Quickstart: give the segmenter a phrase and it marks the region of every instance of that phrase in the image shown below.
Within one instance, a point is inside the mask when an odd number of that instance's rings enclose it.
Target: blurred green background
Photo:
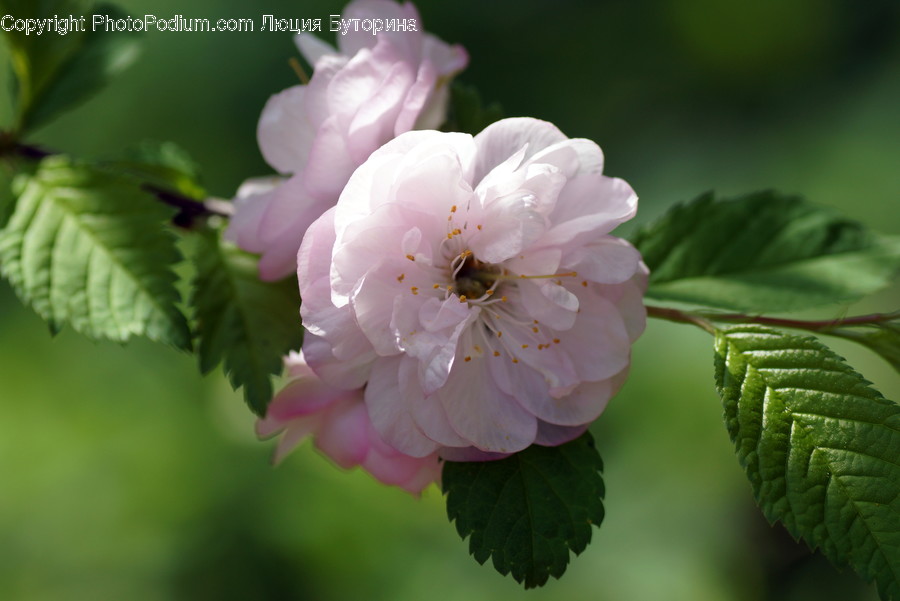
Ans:
[[[348,600],[665,599],[669,601],[876,599],[851,573],[837,573],[760,517],[727,438],[712,381],[712,349],[706,332],[655,321],[634,348],[633,376],[593,429],[606,464],[607,517],[587,551],[573,562],[563,580],[530,592],[472,560],[445,517],[441,493],[432,487],[419,499],[380,485],[363,473],[338,471],[306,444],[275,470],[267,463],[272,447],[254,440],[251,415],[218,373],[202,380],[191,357],[140,340],[123,346],[89,342],[67,330],[52,339],[46,326],[0,282],[0,600]],[[452,2],[419,2],[426,29],[469,49],[472,64],[460,79],[477,86],[486,99],[502,101],[508,116],[529,115],[553,121],[570,136],[594,138],[607,154],[607,173],[627,178],[642,198],[637,222],[647,221],[673,203],[712,188],[725,195],[773,187],[835,207],[886,232],[900,235],[900,4],[893,0],[630,1],[459,0]],[[31,141],[87,157],[107,157],[143,139],[176,141],[198,161],[211,194],[228,198],[245,177],[269,173],[255,143],[255,122],[268,96],[297,81],[286,60],[295,54],[290,33],[149,33],[141,61],[99,96],[38,132]],[[343,3],[307,1],[131,0],[121,3],[131,15],[253,18],[259,28],[262,14],[327,20]],[[900,400],[900,377],[879,359],[844,343],[833,345],[890,398]],[[900,286],[848,310],[897,310]],[[0,110],[8,124],[8,100]]]

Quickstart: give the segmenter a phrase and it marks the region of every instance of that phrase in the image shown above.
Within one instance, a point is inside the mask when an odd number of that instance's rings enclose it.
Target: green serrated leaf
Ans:
[[[799,198],[766,191],[727,200],[717,200],[710,192],[687,204],[676,206],[656,222],[638,231],[632,238],[651,271],[647,298],[749,312],[793,311],[821,305],[854,301],[887,285],[900,269],[900,239],[876,234],[857,222],[846,219],[831,210],[808,203]]]
[[[883,599],[900,599],[900,406],[885,399],[838,356],[814,338],[787,334],[757,326],[739,326],[716,333],[716,385],[724,404],[726,424],[740,462],[749,477],[757,502],[769,521],[782,521],[792,535],[821,550],[836,566],[851,565],[866,581],[875,581]]]
[[[199,182],[199,167],[183,149],[173,142],[160,142],[145,141],[138,145],[125,150],[124,159],[110,161],[104,164],[110,169],[124,172],[155,188],[176,192],[184,196],[199,200],[206,197],[206,192]]]
[[[15,206],[15,201],[16,197],[12,191],[12,187],[13,175],[12,170],[0,164],[0,231],[4,228]]]
[[[900,319],[892,321],[868,324],[852,328],[844,328],[828,331],[829,335],[845,338],[866,346],[890,363],[895,370],[900,372]]]
[[[445,131],[463,132],[475,135],[491,124],[503,118],[503,110],[497,101],[485,106],[480,94],[476,88],[454,80],[450,87],[450,101],[447,121],[441,128]]]
[[[199,344],[200,369],[204,374],[213,369],[224,359],[224,367],[234,388],[243,387],[246,401],[255,414],[262,416],[273,394],[271,375],[282,373],[282,358],[291,350],[300,349],[303,333],[299,315],[300,302],[296,280],[290,279],[274,283],[259,281],[257,269],[257,258],[220,239],[218,232],[206,231],[198,234],[195,255],[197,270],[192,301]]]
[[[89,3],[77,0],[0,0],[0,9],[21,19],[45,20],[49,18],[87,15],[83,31],[69,31],[65,36],[48,30],[39,35],[16,31],[3,32],[9,44],[16,80],[15,85],[18,109],[18,129],[24,130],[36,128],[88,98],[133,63],[138,56],[140,34],[135,32],[117,32],[93,31],[90,20]],[[115,6],[102,4],[92,8],[93,13],[108,15],[112,20],[128,16]]]
[[[141,335],[182,348],[190,348],[191,339],[187,322],[176,306],[180,299],[174,284],[176,277],[170,267],[181,259],[173,236],[162,227],[173,212],[139,189],[132,180],[108,174],[88,165],[75,163],[62,155],[44,158],[33,175],[21,175],[14,186],[21,192],[9,221],[0,234],[0,271],[11,283],[23,301],[28,303],[57,331],[65,322],[89,337],[125,341],[135,335]]]
[[[462,538],[470,537],[470,553],[482,564],[491,556],[496,570],[504,575],[511,573],[514,579],[528,588],[545,585],[550,576],[560,578],[568,566],[570,550],[579,555],[591,540],[593,526],[599,526],[604,516],[602,500],[605,492],[601,477],[602,463],[589,432],[577,439],[557,447],[532,446],[507,458],[496,461],[466,463],[446,462],[442,474],[443,489],[447,496],[447,513]]]

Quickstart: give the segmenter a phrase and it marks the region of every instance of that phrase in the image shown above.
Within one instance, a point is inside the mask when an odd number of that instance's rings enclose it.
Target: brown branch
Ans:
[[[691,323],[711,332],[715,330],[711,322],[746,323],[803,330],[822,333],[827,333],[841,327],[867,325],[880,323],[900,318],[900,312],[871,314],[828,320],[799,320],[748,315],[736,313],[715,313],[703,312],[697,314],[670,308],[647,306],[648,316],[680,323]]]

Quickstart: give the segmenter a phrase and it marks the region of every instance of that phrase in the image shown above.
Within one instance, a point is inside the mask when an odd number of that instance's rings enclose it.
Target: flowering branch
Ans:
[[[663,307],[647,306],[648,316],[679,323],[687,323],[696,325],[711,333],[716,330],[711,322],[721,322],[747,324],[754,324],[803,330],[820,333],[828,333],[844,326],[857,326],[881,323],[900,318],[900,311],[889,313],[879,313],[828,320],[798,320],[760,316],[755,316],[737,313],[694,313]]]
[[[715,328],[710,321],[697,315],[675,309],[651,306],[646,306],[647,316],[678,323],[686,323],[698,326],[711,334],[715,334]]]

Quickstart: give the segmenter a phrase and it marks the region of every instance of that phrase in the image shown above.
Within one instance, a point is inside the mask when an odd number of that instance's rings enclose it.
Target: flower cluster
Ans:
[[[272,280],[297,269],[303,324],[307,330],[302,354],[287,358],[291,381],[274,399],[259,426],[260,436],[284,431],[277,458],[313,434],[317,447],[343,467],[360,465],[385,482],[416,492],[439,477],[439,458],[464,461],[497,459],[535,444],[558,445],[579,436],[602,411],[623,382],[629,369],[631,344],[643,331],[646,316],[642,300],[648,274],[637,250],[609,232],[635,214],[638,199],[626,181],[604,176],[601,148],[587,139],[569,139],[550,123],[526,118],[500,120],[476,136],[428,130],[444,120],[446,79],[466,64],[465,52],[426,35],[394,32],[389,35],[339,38],[340,54],[313,38],[301,36],[297,44],[316,69],[310,84],[287,90],[269,100],[259,125],[260,148],[271,165],[291,177],[275,185],[250,181],[240,192],[229,234],[245,249],[262,254],[260,276]],[[416,16],[413,7],[384,0],[356,0],[344,14],[369,17]]]

